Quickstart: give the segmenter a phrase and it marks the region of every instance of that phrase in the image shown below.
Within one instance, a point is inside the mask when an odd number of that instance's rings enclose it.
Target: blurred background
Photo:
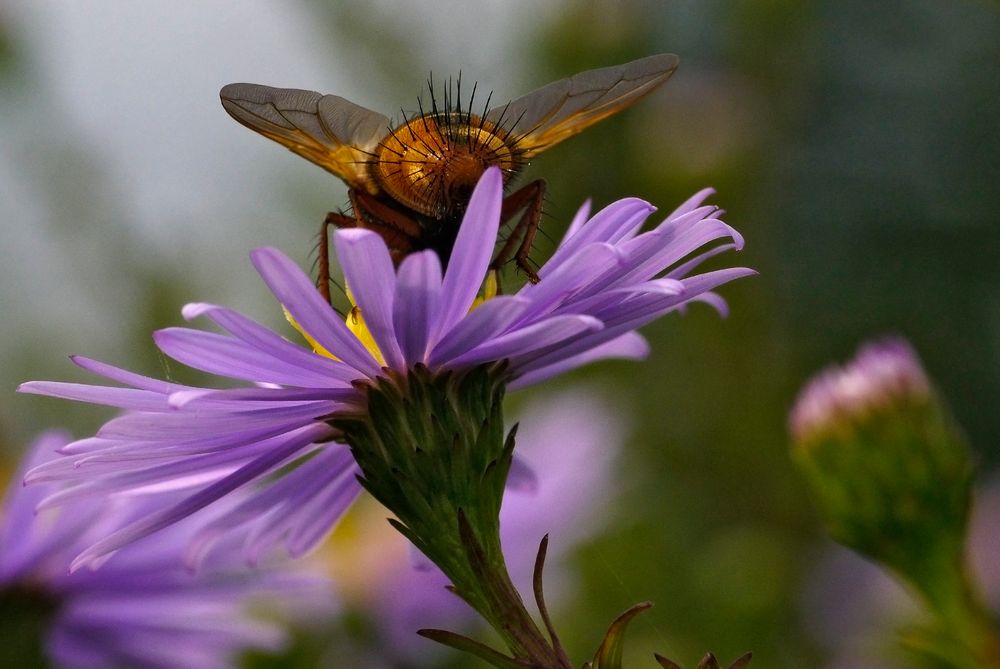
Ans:
[[[845,360],[863,339],[891,333],[910,338],[967,432],[985,477],[1000,464],[1000,225],[1000,13],[995,2],[943,0],[594,1],[284,2],[36,2],[0,3],[0,441],[8,463],[36,431],[57,424],[86,435],[109,416],[87,407],[13,393],[25,379],[85,379],[66,359],[77,352],[158,376],[186,378],[186,372],[157,354],[148,333],[180,322],[179,307],[193,300],[227,304],[277,327],[282,318],[246,258],[250,248],[274,244],[308,267],[324,213],[346,205],[346,188],[332,176],[233,122],[218,104],[218,88],[235,80],[332,92],[385,114],[414,109],[429,72],[440,78],[459,74],[505,100],[572,73],[666,51],[681,55],[682,67],[662,91],[535,159],[522,178],[548,180],[545,232],[556,239],[585,197],[599,207],[627,194],[643,197],[667,212],[706,184],[748,242],[741,256],[723,260],[757,268],[761,276],[722,288],[733,312],[727,321],[700,307],[647,328],[654,353],[645,364],[606,362],[549,385],[566,388],[584,385],[614,402],[616,416],[629,422],[605,502],[589,510],[594,530],[570,554],[556,616],[573,658],[587,659],[612,617],[639,600],[657,602],[631,629],[627,666],[650,666],[653,650],[690,665],[709,648],[726,660],[753,649],[756,667],[831,667],[848,642],[830,635],[826,621],[866,594],[862,580],[830,568],[832,552],[787,455],[786,413],[805,378],[829,362]],[[301,633],[300,645],[287,656],[255,659],[260,666],[354,666],[343,657],[372,657],[364,611],[347,600],[346,625]],[[381,518],[363,505],[336,540],[366,534],[360,518]],[[472,666],[441,652],[412,662],[414,666]],[[511,399],[515,408],[534,408],[548,401],[542,392],[526,391]],[[403,660],[383,658],[384,667],[407,667]]]

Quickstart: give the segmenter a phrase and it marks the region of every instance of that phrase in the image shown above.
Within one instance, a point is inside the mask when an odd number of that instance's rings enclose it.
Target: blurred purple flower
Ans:
[[[546,589],[550,606],[568,586],[563,558],[581,541],[599,532],[607,520],[615,462],[621,445],[625,426],[604,400],[593,394],[576,392],[541,399],[519,418],[518,449],[537,478],[523,477],[506,492],[500,517],[504,554],[516,586],[523,592],[530,592],[533,569],[540,539],[548,533],[552,536],[546,566]],[[419,628],[464,629],[477,620],[473,610],[445,587],[450,583],[446,576],[413,551],[408,554],[406,540],[383,522],[377,525],[386,531],[371,530],[374,523],[364,523],[365,533],[349,541],[337,536],[325,546],[337,585],[343,589],[345,599],[357,601],[375,620],[382,660],[393,657],[412,660],[418,655],[437,651],[440,647],[414,634]],[[384,516],[383,510],[373,510],[371,515]]]
[[[265,569],[255,572],[233,568],[233,560],[215,554],[204,570],[193,574],[182,562],[183,549],[193,534],[191,523],[182,523],[161,534],[133,544],[112,556],[100,570],[69,571],[70,560],[95,539],[149,508],[141,501],[117,507],[95,497],[35,516],[35,505],[51,491],[51,486],[23,487],[16,483],[8,490],[0,515],[0,595],[39,598],[53,609],[44,633],[44,648],[53,665],[78,669],[122,667],[174,669],[178,667],[205,669],[238,666],[238,654],[250,649],[274,650],[284,645],[287,636],[279,625],[250,617],[247,605],[266,600],[269,607],[298,607],[332,613],[332,592],[326,579],[307,573]],[[68,442],[66,434],[48,431],[37,440],[20,471],[57,457],[56,450]],[[18,616],[18,609],[4,614]]]
[[[704,260],[742,245],[742,237],[719,219],[717,207],[701,205],[711,191],[697,193],[650,232],[638,233],[653,207],[639,199],[620,200],[588,219],[589,207],[583,206],[551,259],[538,272],[542,282],[525,286],[515,295],[494,297],[474,308],[497,240],[502,196],[501,174],[493,168],[483,176],[470,201],[446,273],[434,251],[411,254],[395,272],[383,239],[373,232],[357,229],[337,231],[334,245],[370,337],[370,349],[325,302],[306,275],[277,249],[259,249],[250,256],[265,283],[314,347],[306,350],[230,309],[197,303],[183,309],[187,319],[205,315],[229,335],[172,327],[154,334],[163,353],[196,369],[253,383],[250,387],[222,390],[190,387],[137,375],[91,359],[73,358],[78,365],[128,388],[37,381],[22,385],[21,391],[119,407],[127,413],[104,424],[95,437],[74,442],[62,450],[69,457],[29,471],[28,481],[68,481],[72,486],[43,501],[43,507],[88,497],[169,487],[193,488],[181,503],[154,512],[93,545],[73,564],[98,562],[103,555],[171,524],[250,483],[265,483],[241,506],[221,517],[198,538],[199,551],[230,530],[241,528],[251,538],[245,548],[250,559],[281,543],[291,555],[302,555],[321,540],[359,492],[353,458],[324,419],[341,410],[355,409],[362,395],[351,383],[382,375],[384,366],[403,371],[419,362],[433,370],[462,369],[506,358],[511,388],[520,388],[601,358],[645,356],[648,346],[636,329],[693,301],[707,302],[725,314],[725,303],[711,289],[754,272],[738,267],[691,275]],[[704,245],[724,239],[730,241],[704,251]]]

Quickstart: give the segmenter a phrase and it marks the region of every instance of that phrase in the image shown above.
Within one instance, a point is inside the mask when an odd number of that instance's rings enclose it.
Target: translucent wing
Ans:
[[[389,119],[385,116],[362,107],[338,96],[297,89],[282,89],[253,84],[235,83],[225,86],[220,92],[222,103],[227,112],[240,123],[279,143],[344,180],[349,186],[370,191],[375,187],[368,179],[366,167],[377,144],[388,133]]]
[[[511,129],[510,137],[514,139],[523,156],[529,158],[601,120],[631,105],[665,82],[677,68],[680,59],[672,54],[658,54],[617,66],[586,71],[549,84],[507,104],[496,107],[487,112],[486,118],[496,124]]]

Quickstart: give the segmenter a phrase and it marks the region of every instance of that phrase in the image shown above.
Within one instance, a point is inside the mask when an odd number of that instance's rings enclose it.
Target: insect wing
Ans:
[[[224,108],[234,119],[251,129],[285,146],[296,153],[336,175],[352,187],[371,191],[375,187],[368,177],[366,167],[377,144],[388,133],[389,119],[385,116],[367,109],[338,96],[321,94],[313,91],[274,88],[255,84],[233,83],[222,88],[220,95]]]
[[[507,104],[496,107],[487,112],[486,119],[500,126],[510,128],[510,135],[523,157],[530,158],[597,122],[626,108],[654,90],[671,76],[679,64],[679,58],[672,54],[659,54],[616,66],[591,70],[551,83]]]

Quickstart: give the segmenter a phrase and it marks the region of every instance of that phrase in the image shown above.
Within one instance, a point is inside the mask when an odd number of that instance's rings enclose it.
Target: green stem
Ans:
[[[329,422],[343,434],[363,472],[362,485],[397,517],[390,522],[450,578],[453,591],[473,607],[500,635],[515,659],[537,669],[570,669],[571,665],[537,626],[509,577],[501,547],[499,531],[499,512],[514,447],[514,433],[505,436],[502,407],[505,369],[502,364],[478,368],[462,374],[432,375],[426,368],[418,367],[405,376],[387,371],[388,376],[358,386],[367,397],[367,406],[359,412],[334,416]]]
[[[956,581],[954,585],[954,596],[947,600],[936,602],[935,608],[945,627],[953,630],[954,635],[973,657],[973,667],[1000,667],[1000,627],[973,587],[963,562],[955,566],[954,572]]]
[[[938,620],[940,628],[950,643],[956,644],[954,662],[958,665],[974,668],[1000,666],[1000,626],[979,596],[968,573],[965,560],[960,546],[951,546],[933,553],[927,552],[921,556],[920,564],[923,569],[911,569],[910,579]]]

